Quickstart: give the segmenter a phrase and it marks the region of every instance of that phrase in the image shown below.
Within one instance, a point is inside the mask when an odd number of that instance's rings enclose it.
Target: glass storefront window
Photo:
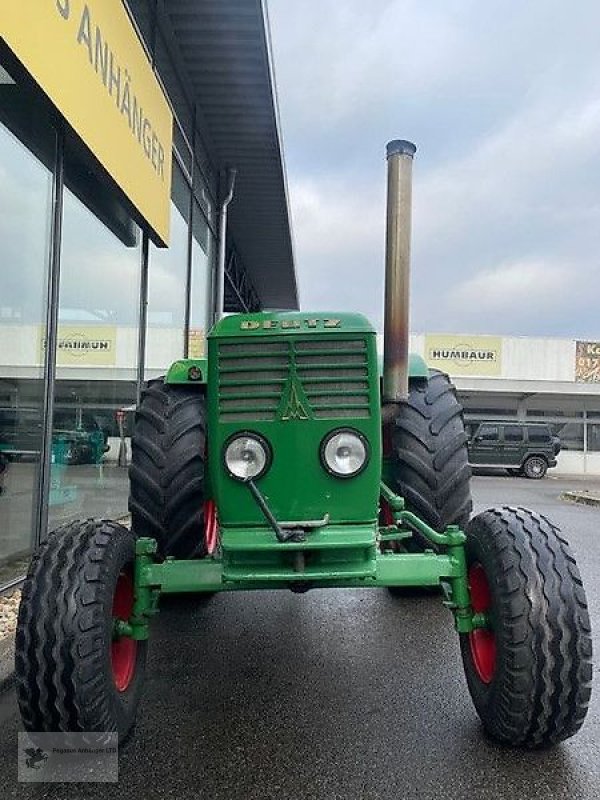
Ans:
[[[42,376],[43,347],[46,318],[46,290],[48,279],[50,226],[52,205],[52,171],[56,144],[54,131],[29,95],[0,64],[0,239],[2,246],[0,277],[0,449],[0,585],[7,583],[25,572],[34,537],[36,504],[42,434],[43,381]]]
[[[206,353],[206,334],[210,325],[210,319],[212,280],[213,239],[203,213],[194,200],[192,235],[192,269],[191,292],[191,314],[189,338],[189,357],[203,357]]]
[[[146,378],[164,374],[169,365],[175,360],[182,357],[184,352],[184,339],[188,250],[188,226],[187,221],[189,212],[190,190],[177,164],[173,163],[173,178],[170,243],[168,248],[162,249],[151,246],[148,279],[147,337],[146,352]]]
[[[204,180],[197,175],[195,179],[195,191],[194,189],[195,198],[211,228],[214,232],[216,223],[215,212],[215,206],[208,188]]]
[[[554,409],[542,409],[528,408],[526,412],[527,417],[547,418],[552,417],[583,417],[583,410],[580,410],[572,408],[560,409],[562,410]]]
[[[588,451],[596,452],[600,451],[600,424],[596,423],[588,423],[587,428],[587,447]]]
[[[67,156],[64,202],[56,381],[55,385],[49,523],[50,529],[81,515],[117,518],[127,514],[128,486],[127,465],[130,453],[130,442],[123,424],[136,398],[136,377],[141,256],[141,234],[112,196],[103,197],[101,183],[73,157]]]
[[[553,434],[559,437],[561,442],[561,450],[568,451],[584,451],[584,424],[577,422],[556,422],[550,425]]]

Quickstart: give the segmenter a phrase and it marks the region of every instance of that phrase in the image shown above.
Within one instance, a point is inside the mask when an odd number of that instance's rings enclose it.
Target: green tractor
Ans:
[[[436,587],[453,617],[471,697],[488,734],[501,743],[529,748],[549,746],[574,735],[583,723],[590,699],[592,674],[590,622],[580,574],[565,538],[550,520],[524,508],[502,506],[471,517],[470,477],[462,410],[449,379],[408,354],[408,295],[413,144],[401,140],[388,143],[388,200],[386,250],[386,303],[383,373],[379,370],[374,328],[361,315],[346,313],[254,313],[221,317],[208,334],[208,359],[177,361],[163,378],[149,382],[137,411],[130,475],[131,531],[110,520],[80,520],[51,533],[35,554],[23,590],[16,641],[17,694],[24,725],[30,731],[117,731],[122,741],[132,729],[142,689],[151,619],[163,594],[280,589],[304,592],[312,588],[388,589],[399,594],[408,587]]]

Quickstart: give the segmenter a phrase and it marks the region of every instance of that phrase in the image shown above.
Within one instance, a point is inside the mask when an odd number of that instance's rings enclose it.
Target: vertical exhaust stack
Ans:
[[[214,304],[214,323],[218,322],[224,315],[225,279],[226,246],[228,211],[228,207],[233,198],[237,170],[234,168],[229,168],[226,173],[227,187],[227,192],[221,203],[219,214],[219,234],[216,273],[215,277],[216,281]]]
[[[388,169],[385,280],[384,354],[383,377],[383,403],[396,403],[408,398],[409,297],[412,190],[412,165],[416,147],[413,143],[403,140],[393,140],[388,143],[386,148]]]

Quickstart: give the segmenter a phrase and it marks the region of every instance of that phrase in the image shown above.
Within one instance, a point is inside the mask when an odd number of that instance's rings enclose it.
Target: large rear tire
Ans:
[[[450,524],[466,527],[472,508],[470,488],[471,469],[469,465],[462,407],[458,401],[455,389],[446,374],[431,370],[429,380],[411,381],[408,398],[402,405],[401,410],[392,425],[391,438],[392,477],[394,490],[405,499],[407,507],[436,530],[441,531]]]
[[[113,640],[114,618],[129,619],[133,605],[133,567],[135,556],[135,536],[116,522],[88,520],[65,525],[50,534],[33,556],[23,588],[15,640],[15,670],[17,698],[25,730],[34,732],[117,732],[122,743],[134,724],[143,684],[146,658],[146,643],[126,637]]]
[[[487,733],[494,739],[506,745],[542,749],[575,735],[583,723],[591,696],[592,668],[591,630],[585,593],[577,566],[568,544],[557,527],[544,517],[522,508],[503,507],[485,511],[472,519],[467,529],[466,551],[473,611],[488,614],[489,627],[460,637],[463,662],[470,694]]]
[[[205,494],[204,487],[205,469],[206,427],[205,399],[199,387],[169,385],[161,378],[150,382],[144,392],[136,414],[135,428],[132,439],[132,462],[129,473],[130,483],[129,507],[132,517],[132,528],[137,536],[148,536],[157,540],[159,555],[180,558],[203,557],[207,552],[205,537]]]

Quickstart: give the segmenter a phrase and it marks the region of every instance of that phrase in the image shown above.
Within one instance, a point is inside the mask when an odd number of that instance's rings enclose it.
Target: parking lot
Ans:
[[[392,598],[386,591],[331,591],[295,595],[287,592],[219,595],[207,600],[181,599],[166,601],[154,628],[144,701],[134,736],[121,752],[119,785],[20,785],[16,783],[16,736],[19,725],[13,691],[0,697],[0,780],[4,797],[92,798],[191,797],[230,800],[335,798],[374,800],[420,798],[597,798],[600,794],[600,696],[597,691],[585,726],[577,737],[549,752],[522,753],[497,747],[484,738],[464,682],[457,641],[450,615],[437,597]],[[539,481],[480,474],[473,483],[476,510],[499,504],[527,505],[555,519],[570,538],[584,576],[595,630],[595,652],[600,653],[600,508],[567,504],[558,498],[565,488],[600,488],[600,484],[554,478]]]

